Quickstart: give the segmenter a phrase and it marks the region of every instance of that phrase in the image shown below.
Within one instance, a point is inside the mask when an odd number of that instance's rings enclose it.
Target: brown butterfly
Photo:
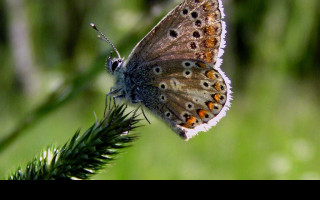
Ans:
[[[132,103],[141,103],[152,112],[162,118],[178,135],[187,140],[201,131],[206,131],[216,124],[225,115],[231,104],[231,82],[220,68],[222,61],[221,57],[224,53],[226,29],[226,25],[223,20],[224,16],[222,0],[185,0],[175,8],[165,17],[140,41],[126,60],[122,59],[113,44],[92,24],[92,25],[115,50],[118,54],[118,58],[108,59],[107,67],[110,73],[115,76],[116,82],[112,94],[118,94],[117,98],[123,98]]]

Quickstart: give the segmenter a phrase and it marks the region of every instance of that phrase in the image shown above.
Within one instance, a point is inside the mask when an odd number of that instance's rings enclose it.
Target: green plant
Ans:
[[[43,151],[39,157],[35,157],[24,169],[20,167],[17,171],[13,172],[8,178],[10,180],[56,180],[65,179],[69,180],[76,179],[88,179],[93,175],[97,173],[113,160],[120,150],[129,146],[138,137],[130,132],[139,126],[135,125],[140,121],[137,117],[137,110],[127,113],[126,112],[127,107],[125,104],[119,105],[114,104],[106,109],[104,119],[99,122],[97,121],[84,133],[80,136],[80,130],[78,130],[70,141],[60,148],[52,146]]]

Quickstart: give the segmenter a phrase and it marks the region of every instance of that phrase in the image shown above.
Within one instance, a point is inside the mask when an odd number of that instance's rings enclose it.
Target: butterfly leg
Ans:
[[[122,99],[126,97],[125,94],[120,94],[122,95],[113,96],[113,99],[115,103],[118,99]]]
[[[144,117],[151,126],[151,123],[148,118],[147,118],[143,108],[141,105],[141,110]]]
[[[142,100],[133,100],[132,102],[133,104],[137,104],[142,102]]]
[[[107,96],[112,95],[117,93],[121,91],[123,89],[115,89],[113,86],[110,90],[110,92],[105,95]]]
[[[107,109],[107,105],[111,106],[110,105],[110,103],[108,105],[108,100],[109,97],[109,102],[112,102],[111,101],[111,95],[116,94],[122,90],[120,89],[115,89],[113,86],[110,90],[110,92],[106,94],[105,102],[105,106]],[[115,100],[114,96],[113,99]]]
[[[151,123],[148,118],[147,118],[143,108],[141,104],[140,106],[141,110],[144,117],[147,121],[150,125]],[[142,100],[133,100],[132,103],[135,104],[142,103]]]

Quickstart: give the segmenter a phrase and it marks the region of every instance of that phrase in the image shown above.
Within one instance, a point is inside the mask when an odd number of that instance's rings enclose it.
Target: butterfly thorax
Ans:
[[[131,73],[127,71],[126,67],[122,66],[117,69],[119,70],[114,71],[113,75],[115,76],[115,84],[114,89],[119,90],[119,97],[125,99],[131,103],[135,103],[142,102],[140,101],[138,92],[140,88],[139,86],[141,85],[141,79],[140,81]]]

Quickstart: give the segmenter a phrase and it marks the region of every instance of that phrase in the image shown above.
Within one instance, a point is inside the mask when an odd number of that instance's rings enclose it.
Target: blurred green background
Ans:
[[[92,178],[97,179],[302,179],[320,179],[320,139],[319,135],[320,103],[320,0],[224,0],[226,19],[228,27],[227,46],[222,68],[231,79],[234,93],[234,98],[231,109],[218,125],[206,133],[202,133],[188,142],[184,142],[158,119],[147,113],[152,125],[142,122],[145,126],[136,130],[140,137],[132,147],[128,148],[104,171]],[[15,136],[8,145],[0,147],[0,179],[6,179],[8,174],[20,165],[24,166],[45,147],[54,144],[61,146],[69,140],[78,128],[85,130],[94,122],[94,111],[100,119],[103,115],[105,95],[112,85],[113,79],[104,69],[105,58],[110,54],[110,47],[96,38],[97,33],[88,26],[93,21],[117,46],[122,56],[127,57],[134,46],[168,12],[181,1],[131,0],[76,0],[58,1],[36,0],[0,0],[0,140],[11,135]]]

